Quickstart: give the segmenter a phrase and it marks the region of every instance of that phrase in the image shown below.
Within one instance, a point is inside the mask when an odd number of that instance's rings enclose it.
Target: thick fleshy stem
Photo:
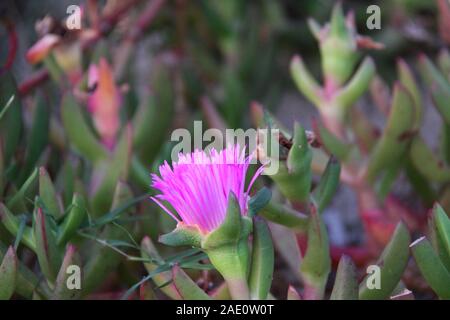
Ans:
[[[227,245],[207,250],[208,257],[214,266],[224,278],[228,286],[230,294],[233,300],[249,300],[249,289],[247,281],[248,275],[248,264],[249,250],[247,240],[243,239],[237,245]]]
[[[249,293],[248,280],[250,253],[249,251],[248,238],[252,228],[252,221],[247,217],[243,217],[241,214],[238,201],[234,194],[230,191],[228,202],[227,214],[223,223],[215,230],[208,234],[206,238],[202,240],[201,247],[207,254],[212,264],[223,277],[227,283],[232,299],[239,300],[248,300],[250,297]]]

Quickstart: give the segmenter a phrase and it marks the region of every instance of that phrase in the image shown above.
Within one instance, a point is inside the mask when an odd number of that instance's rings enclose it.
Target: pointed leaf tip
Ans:
[[[18,263],[14,248],[10,246],[7,251],[0,266],[0,300],[7,300],[11,298],[14,292],[16,287],[18,268]]]

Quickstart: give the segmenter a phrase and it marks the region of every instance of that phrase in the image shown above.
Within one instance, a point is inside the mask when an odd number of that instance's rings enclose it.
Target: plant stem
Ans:
[[[247,281],[248,277],[249,249],[245,239],[236,244],[220,246],[206,251],[211,262],[220,274],[222,275],[226,282],[232,299],[235,300],[249,300],[250,298],[248,283]]]
[[[226,283],[227,283],[230,294],[233,300],[249,300],[249,291],[248,287],[247,282],[245,279],[237,278],[225,278]]]

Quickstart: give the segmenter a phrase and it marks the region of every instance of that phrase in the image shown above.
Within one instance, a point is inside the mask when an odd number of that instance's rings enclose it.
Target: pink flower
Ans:
[[[252,185],[262,171],[263,167],[258,168],[245,191],[245,179],[252,156],[246,157],[245,152],[239,145],[231,145],[219,152],[213,149],[209,152],[198,150],[188,154],[179,154],[179,160],[171,166],[166,162],[159,167],[160,177],[152,173],[152,186],[162,193],[151,198],[174,219],[179,223],[183,222],[188,225],[196,226],[204,233],[208,233],[216,229],[223,222],[227,211],[228,197],[231,191],[235,194],[238,201],[243,215],[247,214],[249,194]],[[168,202],[178,214],[172,213],[160,200]]]

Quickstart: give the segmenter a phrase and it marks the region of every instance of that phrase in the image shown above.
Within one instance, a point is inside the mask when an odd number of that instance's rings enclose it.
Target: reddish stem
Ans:
[[[10,21],[5,19],[2,22],[6,29],[8,33],[8,53],[7,58],[5,64],[1,67],[1,71],[8,70],[10,69],[15,59],[17,51],[18,44],[17,35],[15,28],[15,25]]]
[[[41,69],[35,73],[22,83],[20,84],[18,89],[19,93],[20,96],[24,96],[31,92],[34,89],[49,79],[49,74],[47,70],[45,69]]]

